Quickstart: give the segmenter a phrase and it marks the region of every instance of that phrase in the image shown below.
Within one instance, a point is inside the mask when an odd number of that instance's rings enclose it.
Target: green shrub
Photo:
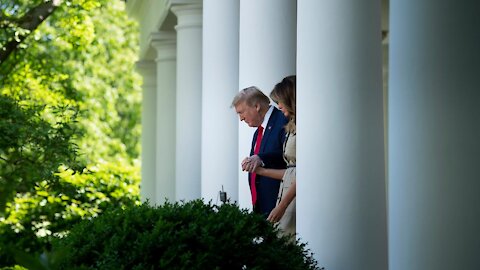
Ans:
[[[139,189],[140,175],[138,166],[127,166],[123,163],[118,164],[111,162],[100,162],[96,165],[88,166],[82,173],[62,168],[57,175],[58,179],[50,183],[44,181],[37,184],[33,193],[17,194],[13,202],[7,204],[7,209],[5,217],[0,217],[0,266],[13,266],[15,262],[11,249],[33,255],[50,251],[52,240],[66,234],[73,225],[84,219],[89,219],[111,207],[118,208],[139,203]]]
[[[94,219],[83,221],[72,228],[67,236],[53,243],[53,252],[62,252],[57,265],[61,269],[138,269],[309,269],[318,269],[317,264],[304,244],[292,241],[288,238],[279,236],[278,229],[259,215],[240,210],[237,205],[227,203],[219,207],[199,200],[184,203],[168,203],[159,207],[153,207],[145,203],[139,206],[133,206],[123,210],[119,209],[105,212]]]

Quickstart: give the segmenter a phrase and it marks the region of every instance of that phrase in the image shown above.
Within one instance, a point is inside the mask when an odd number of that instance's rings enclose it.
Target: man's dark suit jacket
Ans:
[[[283,145],[285,138],[285,130],[284,128],[288,121],[281,111],[275,107],[274,108],[267,125],[264,129],[264,132],[260,148],[258,155],[264,163],[266,168],[273,168],[278,169],[287,168],[283,157]],[[280,184],[280,180],[258,175],[256,177],[256,182],[257,200],[256,205],[253,206],[254,212],[262,214],[267,217],[276,204]],[[254,132],[250,155],[254,155],[254,149],[258,131],[258,130]],[[249,174],[249,186],[251,174]]]

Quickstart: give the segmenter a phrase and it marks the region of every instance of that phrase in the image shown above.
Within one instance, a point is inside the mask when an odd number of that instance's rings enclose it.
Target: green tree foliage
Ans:
[[[70,123],[76,114],[75,110],[67,107],[59,108],[55,114],[56,122],[52,124],[49,123],[40,116],[43,106],[36,106],[22,105],[14,99],[1,95],[0,100],[0,173],[0,208],[4,209],[7,202],[16,192],[21,193],[30,191],[34,182],[52,178],[60,163],[73,164],[75,160],[76,145],[70,142],[70,138],[75,134],[75,130]]]
[[[0,63],[4,62],[11,54],[16,52],[18,48],[25,47],[25,44],[22,44],[25,39],[46,19],[58,8],[62,1],[57,0],[49,1],[42,1],[36,0],[30,1],[30,8],[26,9],[26,2],[21,0],[17,1],[4,1],[0,2],[0,25],[3,30],[0,36]]]
[[[64,236],[69,229],[80,220],[95,217],[107,209],[113,207],[124,207],[133,205],[137,202],[139,189],[138,178],[131,177],[137,175],[137,169],[133,167],[125,167],[112,163],[101,163],[94,167],[87,167],[83,173],[75,173],[70,169],[61,168],[57,176],[59,180],[51,183],[45,181],[38,183],[34,192],[26,194],[18,194],[11,206],[9,216],[2,221],[3,225],[0,230],[2,237],[4,253],[0,263],[4,265],[14,264],[13,255],[9,249],[19,250],[31,254],[35,254],[50,250],[50,242],[55,238]]]
[[[0,50],[4,50],[13,37],[20,41],[0,65],[0,266],[13,265],[13,258],[6,247],[31,253],[42,252],[49,249],[52,238],[64,234],[74,224],[83,219],[92,218],[111,206],[121,207],[139,203],[139,164],[138,160],[140,131],[140,77],[133,71],[137,53],[136,24],[125,15],[123,0],[76,0],[64,1],[30,0],[0,0],[0,25]],[[46,2],[55,2],[56,6],[45,20],[29,30],[24,28],[25,16]]]

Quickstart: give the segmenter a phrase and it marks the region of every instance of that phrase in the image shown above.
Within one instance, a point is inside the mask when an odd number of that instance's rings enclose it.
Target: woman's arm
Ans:
[[[274,222],[278,222],[283,216],[287,208],[296,196],[296,181],[294,181],[290,187],[288,189],[286,193],[282,198],[278,205],[272,210],[267,219],[269,221]]]
[[[285,173],[286,169],[274,169],[261,167],[257,167],[257,168],[255,171],[256,174],[272,178],[280,180],[282,180],[283,177]]]

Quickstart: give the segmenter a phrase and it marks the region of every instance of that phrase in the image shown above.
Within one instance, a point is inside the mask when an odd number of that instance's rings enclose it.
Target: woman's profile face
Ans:
[[[282,103],[284,102],[278,102],[278,105],[279,111],[280,109],[285,116],[286,117],[288,118],[289,116],[288,110],[286,109],[285,104]]]

